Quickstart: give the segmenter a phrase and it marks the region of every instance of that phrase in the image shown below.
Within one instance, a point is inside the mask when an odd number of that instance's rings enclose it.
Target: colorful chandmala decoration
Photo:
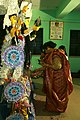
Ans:
[[[22,83],[18,82],[12,82],[10,83],[6,86],[4,90],[4,94],[7,100],[13,102],[11,101],[16,102],[21,99],[25,92],[24,85]]]
[[[10,23],[9,29],[7,26],[7,33],[3,42],[2,50],[1,55],[2,66],[4,66],[1,69],[1,76],[2,82],[1,80],[1,85],[4,85],[3,100],[7,101],[6,102],[6,104],[11,104],[11,110],[8,118],[7,116],[6,120],[34,120],[35,118],[35,112],[33,100],[33,87],[31,83],[30,75],[29,70],[30,72],[30,66],[26,64],[25,66],[29,66],[26,68],[24,68],[24,64],[28,55],[26,55],[31,53],[28,53],[28,49],[25,49],[28,47],[30,49],[29,47],[29,42],[33,40],[36,38],[36,33],[39,29],[41,24],[40,16],[39,18],[35,20],[34,25],[31,27],[29,27],[31,18],[32,17],[32,13],[31,6],[32,8],[32,4],[31,0],[30,3],[25,1],[26,0],[18,0],[19,9],[20,10],[15,13],[10,12],[11,14],[8,13],[9,20],[11,24]],[[24,71],[25,69],[27,73],[27,77],[25,76],[24,75]],[[32,37],[31,35],[32,31],[34,33]],[[30,41],[28,42],[27,35]],[[29,60],[30,62],[30,58],[28,58]],[[15,10],[10,10],[13,11]],[[11,9],[10,7],[9,9]],[[26,47],[24,46],[28,46]],[[10,70],[10,74],[9,72]],[[8,11],[9,13],[9,10]]]
[[[7,48],[4,52],[2,56],[2,60],[4,60],[5,64],[11,67],[11,68],[15,68],[19,66],[23,65],[24,61],[24,54],[23,50],[19,47],[15,46],[11,46]]]

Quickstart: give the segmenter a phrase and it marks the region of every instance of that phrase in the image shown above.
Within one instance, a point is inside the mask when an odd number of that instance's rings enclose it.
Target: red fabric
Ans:
[[[68,101],[68,95],[72,92],[73,88],[73,86],[71,82],[70,83],[70,79],[68,82],[70,67],[69,63],[64,54],[61,53],[57,50],[52,50],[54,51],[49,51],[45,56],[43,61],[43,65],[44,63],[52,65],[52,60],[54,55],[57,55],[61,57],[62,61],[62,68],[59,70],[55,70],[51,67],[46,67],[46,64],[45,67],[45,81],[44,79],[45,86],[44,88],[46,91],[45,90],[46,94],[46,108],[48,111],[59,112],[64,112],[66,110]]]
[[[18,40],[19,39],[23,41],[23,37],[22,36],[18,36]]]
[[[36,77],[38,72],[39,75],[39,71],[40,73],[43,69],[43,78],[44,76],[43,85],[43,92],[47,93],[46,94],[46,108],[48,111],[57,112],[65,112],[66,108],[67,108],[68,100],[68,95],[70,95],[72,93],[73,89],[72,79],[70,71],[70,66],[69,62],[66,58],[66,56],[57,49],[52,49],[54,50],[49,50],[44,56],[41,61],[42,66],[43,67],[38,69],[34,72],[34,76],[36,73]],[[57,70],[54,70],[52,66],[53,66],[53,58],[56,54],[57,55],[61,58],[62,68]]]

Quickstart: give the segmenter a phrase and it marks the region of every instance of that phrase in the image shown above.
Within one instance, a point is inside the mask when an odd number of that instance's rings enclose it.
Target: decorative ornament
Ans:
[[[21,36],[18,36],[18,47],[21,47],[23,49],[25,45],[25,41],[23,36],[19,35]]]
[[[15,113],[11,115],[7,118],[5,119],[8,120],[24,120],[24,116],[22,114],[18,113]]]
[[[4,63],[12,68],[15,68],[19,66],[23,65],[24,61],[24,53],[22,49],[20,48],[22,47],[13,46],[11,46],[7,48],[4,52],[2,56],[2,58],[4,61]]]
[[[12,82],[8,84],[4,90],[4,94],[7,100],[10,101],[16,102],[21,99],[25,92],[24,85],[22,83],[18,82]]]

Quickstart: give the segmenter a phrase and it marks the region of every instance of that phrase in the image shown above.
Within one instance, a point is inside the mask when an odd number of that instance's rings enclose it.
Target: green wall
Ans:
[[[78,72],[79,69],[80,71],[80,63],[79,65],[80,58],[78,57],[69,57],[69,53],[70,39],[70,30],[79,30],[80,28],[80,16],[78,12],[76,13],[71,13],[62,19],[58,19],[54,18],[55,13],[52,12],[54,11],[45,11],[33,10],[32,13],[33,13],[32,16],[31,25],[30,23],[31,27],[36,19],[36,17],[37,19],[40,15],[42,23],[41,26],[42,29],[43,27],[43,43],[45,43],[45,42],[50,40],[49,37],[49,21],[51,20],[55,20],[62,21],[64,22],[64,26],[63,39],[61,40],[51,40],[56,43],[57,43],[57,48],[59,45],[63,45],[62,44],[66,46],[67,53],[68,55],[71,68],[71,71],[74,72]],[[40,56],[39,55],[37,56],[33,55],[31,61],[33,68],[32,66],[32,70],[33,70],[40,67],[39,63],[38,65],[38,60]]]

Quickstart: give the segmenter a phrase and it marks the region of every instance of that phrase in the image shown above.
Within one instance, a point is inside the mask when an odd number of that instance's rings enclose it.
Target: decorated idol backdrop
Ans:
[[[33,83],[30,76],[30,71],[31,65],[30,61],[32,54],[30,48],[30,42],[35,39],[36,35],[36,32],[39,30],[41,23],[40,17],[38,18],[34,21],[34,25],[31,27],[30,28],[30,23],[32,15],[32,2],[27,2],[23,0],[3,0],[0,4],[5,10],[3,24],[3,29],[5,30],[5,34],[3,38],[0,39],[3,41],[1,48],[1,55],[0,74],[0,84],[1,94],[0,101],[3,107],[3,108],[0,107],[1,108],[0,113],[2,117],[2,119],[9,120],[32,120],[30,119],[34,120],[35,118],[35,111],[34,104],[33,99],[34,101],[33,94]],[[6,112],[7,113],[2,112],[5,111],[4,109],[6,109]],[[31,36],[32,34],[30,33],[33,33],[33,36]]]

